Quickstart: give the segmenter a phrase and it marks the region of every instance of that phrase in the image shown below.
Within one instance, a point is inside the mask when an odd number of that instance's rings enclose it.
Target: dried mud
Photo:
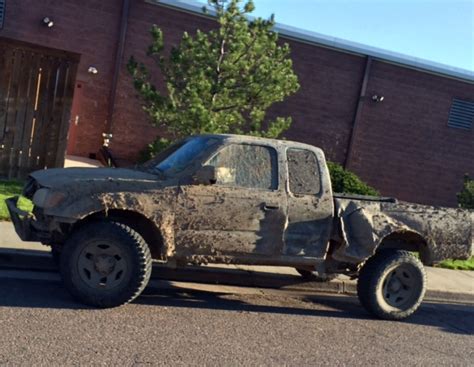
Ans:
[[[473,216],[469,211],[393,202],[358,200],[354,198],[333,198],[328,170],[321,150],[296,143],[272,141],[278,154],[278,174],[276,190],[234,188],[218,185],[196,185],[185,181],[161,180],[148,173],[131,170],[52,170],[32,174],[42,186],[67,192],[68,196],[61,204],[44,211],[45,217],[50,218],[50,228],[58,228],[57,223],[76,223],[93,214],[102,213],[106,215],[112,210],[132,211],[148,219],[159,231],[163,240],[160,251],[164,258],[196,263],[219,262],[244,262],[248,264],[296,264],[325,259],[329,250],[332,259],[342,263],[359,264],[374,254],[377,248],[393,238],[394,233],[413,244],[421,245],[429,262],[436,262],[448,258],[467,258],[472,254]],[[319,171],[311,171],[309,176],[301,175],[293,182],[287,183],[287,163],[284,159],[286,146],[312,150],[320,165]],[[289,193],[289,186],[305,188],[306,180],[314,185],[316,175],[320,177],[316,192],[298,195]]]

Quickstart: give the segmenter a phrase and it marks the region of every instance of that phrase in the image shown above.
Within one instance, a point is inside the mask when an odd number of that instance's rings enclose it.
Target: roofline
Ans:
[[[318,150],[324,153],[320,147],[305,143],[292,140],[285,140],[277,138],[272,138],[262,137],[240,134],[218,133],[202,133],[204,134],[190,135],[184,139],[187,139],[195,137],[207,137],[214,138],[222,140],[230,139],[235,141],[250,142],[260,143],[269,145],[273,145],[277,144],[281,146],[292,147],[309,148]]]
[[[282,37],[289,39],[332,49],[342,52],[354,54],[364,57],[369,56],[377,60],[428,73],[440,75],[469,82],[474,84],[474,70],[472,71],[443,64],[386,50],[326,35],[282,24],[277,23],[274,28]],[[216,13],[210,8],[207,15],[202,12],[203,5],[192,0],[145,0],[145,2],[174,9],[207,18],[211,18]]]

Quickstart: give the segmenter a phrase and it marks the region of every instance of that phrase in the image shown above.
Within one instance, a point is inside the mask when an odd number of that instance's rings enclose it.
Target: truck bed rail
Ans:
[[[342,193],[334,193],[333,196],[334,198],[345,199],[349,199],[360,200],[378,202],[385,202],[396,203],[398,202],[396,198],[388,197],[369,196],[365,195],[350,194]]]

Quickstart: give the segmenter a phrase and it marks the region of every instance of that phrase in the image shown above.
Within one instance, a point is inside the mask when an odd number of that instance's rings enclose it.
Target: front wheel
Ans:
[[[136,232],[126,225],[114,222],[99,222],[85,225],[78,230],[67,240],[61,253],[60,270],[66,288],[77,300],[89,305],[99,307],[115,307],[132,301],[141,293],[147,284],[151,275],[152,263],[150,251],[143,238]]]
[[[51,250],[51,255],[53,263],[57,268],[58,266],[59,268],[60,264],[61,253],[59,249],[55,247],[52,247]]]
[[[426,273],[422,264],[419,260],[407,251],[397,250],[382,250],[369,259],[361,269],[357,285],[357,291],[360,302],[368,311],[379,318],[393,320],[400,320],[406,318],[415,312],[422,302],[426,289]]]

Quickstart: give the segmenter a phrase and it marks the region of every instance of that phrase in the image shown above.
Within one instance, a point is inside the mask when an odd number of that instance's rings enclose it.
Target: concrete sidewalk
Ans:
[[[307,281],[303,280],[293,268],[262,266],[220,265],[192,266],[177,270],[158,265],[154,266],[152,278],[157,279],[164,279],[178,281],[186,281],[239,286],[252,286],[264,288],[275,288],[302,291],[314,291],[334,293],[356,294],[356,280],[352,280],[345,276],[340,276],[334,281],[323,283]],[[45,272],[55,272],[56,268],[49,254],[49,248],[38,243],[32,243],[22,242],[15,233],[12,224],[8,222],[0,222],[0,268],[7,269],[14,269],[33,270]],[[428,285],[425,299],[429,301],[460,302],[474,304],[474,272],[427,267]]]
[[[65,159],[64,168],[79,167],[90,168],[103,167],[103,165],[100,161],[83,157],[75,156],[71,155],[67,155]]]

